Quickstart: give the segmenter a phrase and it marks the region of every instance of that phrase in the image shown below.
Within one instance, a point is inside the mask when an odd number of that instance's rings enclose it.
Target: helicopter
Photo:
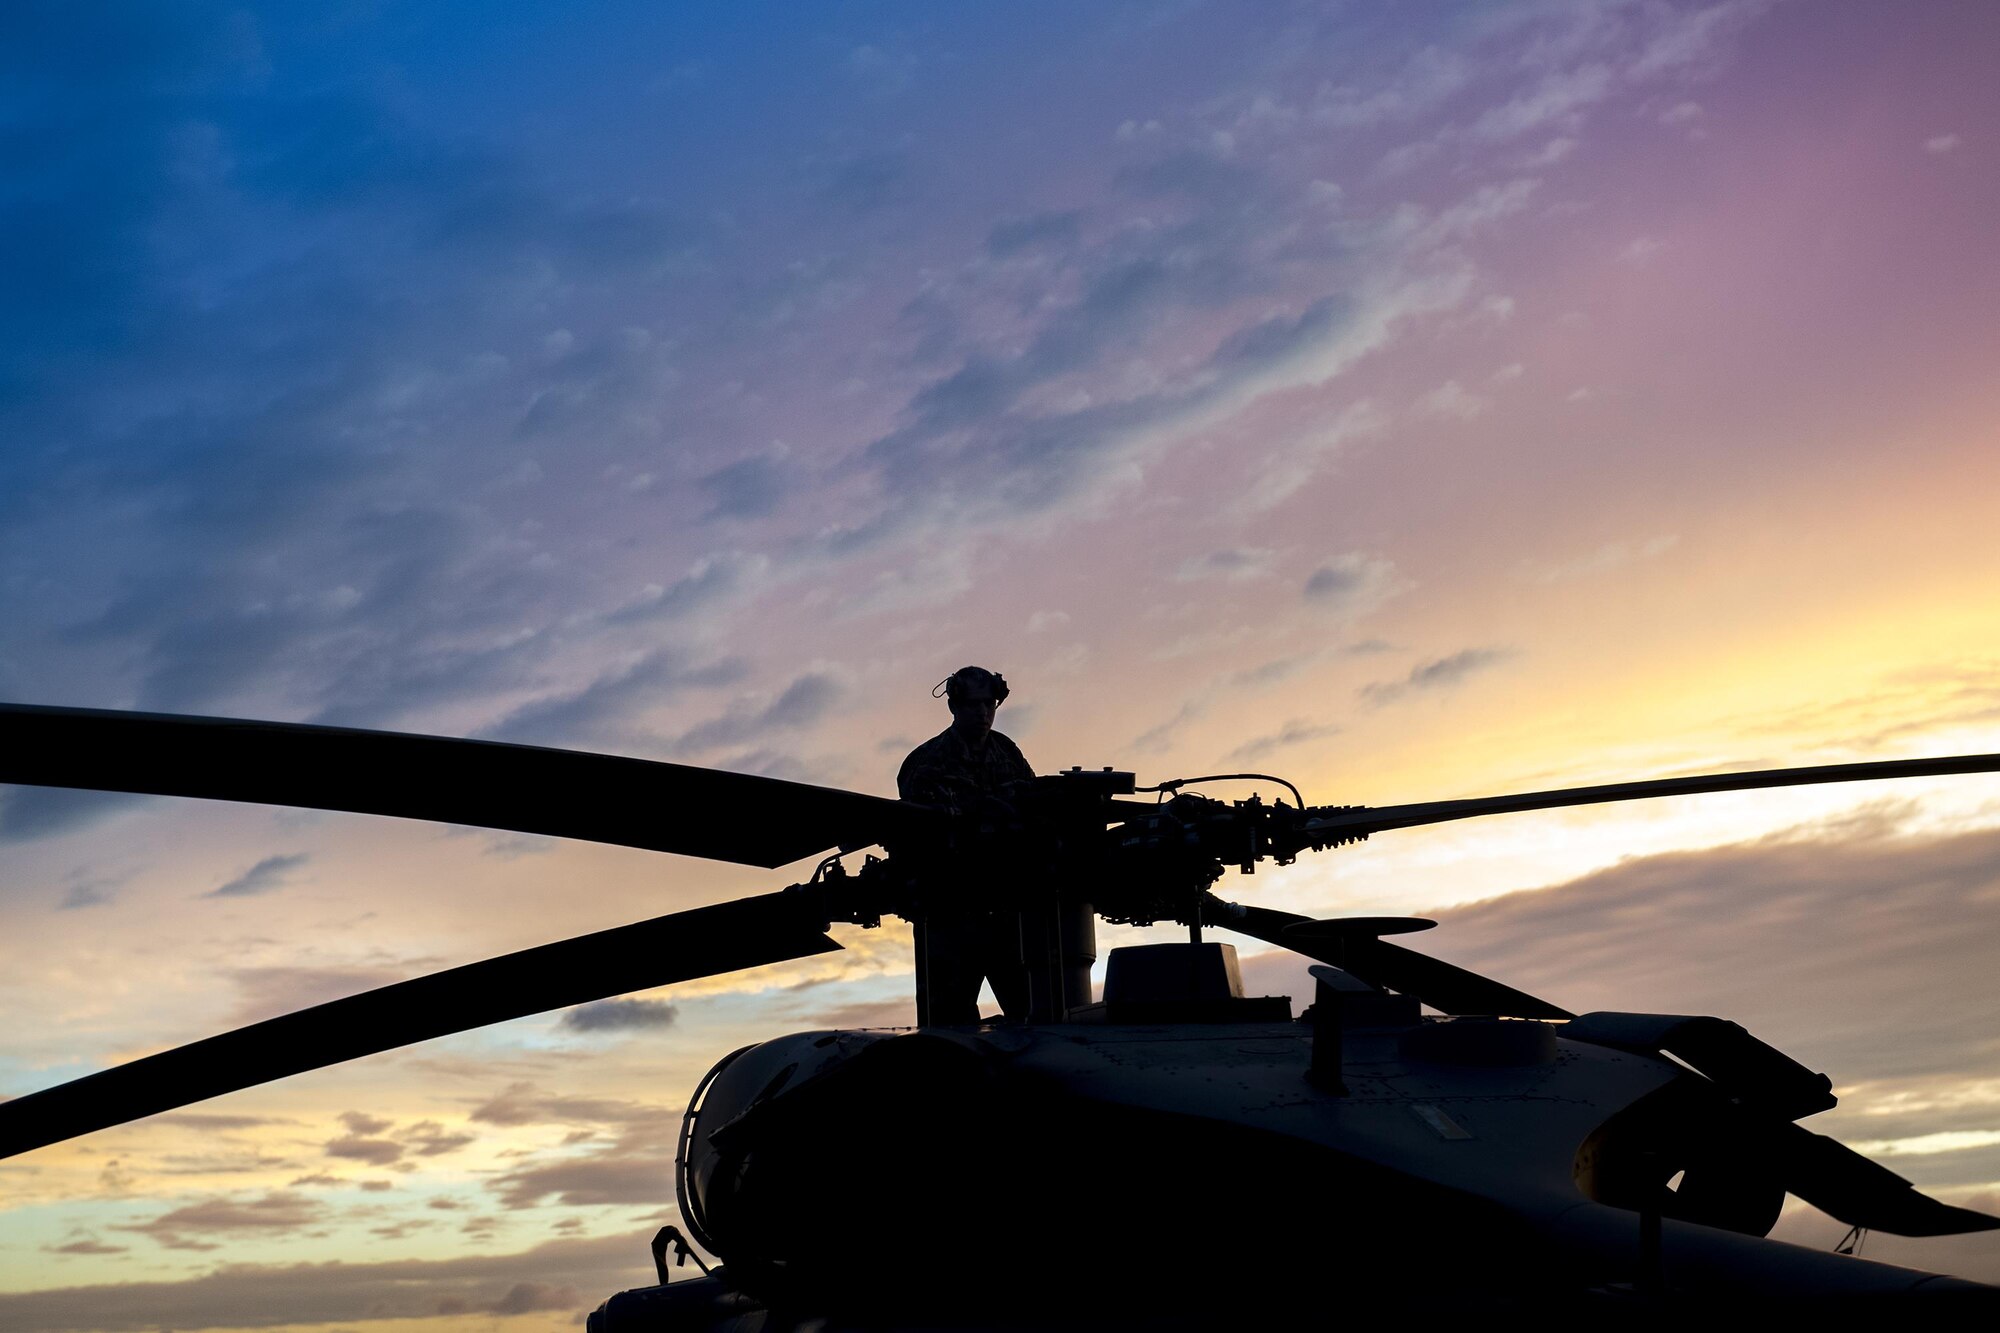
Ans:
[[[1480,798],[1366,808],[1295,801],[1220,800],[1187,790],[1237,773],[1140,785],[1131,771],[1077,768],[1020,783],[1008,799],[963,814],[776,778],[570,750],[303,724],[0,704],[0,782],[214,799],[394,816],[589,840],[773,869],[819,854],[811,877],[778,890],[584,935],[416,978],[257,1023],[0,1103],[0,1158],[308,1070],[534,1013],[840,949],[828,926],[911,919],[973,883],[1019,918],[1026,1012],[967,1025],[820,1031],[776,1037],[726,1055],[693,1090],[680,1127],[674,1184],[684,1223],[652,1238],[657,1284],[614,1294],[588,1319],[591,1333],[711,1329],[1202,1328],[1388,1308],[1407,1314],[1565,1313],[1677,1319],[1717,1308],[1846,1314],[1877,1306],[1950,1317],[2000,1310],[2000,1288],[1768,1239],[1788,1194],[1861,1231],[1932,1237],[2000,1229],[2000,1218],[1945,1204],[1799,1120],[1836,1105],[1831,1082],[1722,1017],[1569,1010],[1389,940],[1436,924],[1412,917],[1309,918],[1216,897],[1224,866],[1281,865],[1380,833],[1499,813],[1791,785],[2000,771],[1997,754],[1681,776]],[[1214,932],[1233,932],[1313,959],[1313,1003],[1245,995],[1234,949]],[[1092,985],[1097,922],[1183,925],[1187,940],[1110,949],[1101,994]],[[676,1281],[668,1256],[704,1271]]]

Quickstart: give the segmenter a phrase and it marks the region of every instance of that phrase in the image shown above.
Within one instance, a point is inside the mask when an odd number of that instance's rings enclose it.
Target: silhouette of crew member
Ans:
[[[1025,1019],[1030,999],[1022,955],[1020,911],[1006,899],[1004,877],[992,859],[959,855],[925,876],[924,897],[916,926],[917,1004],[920,1023],[967,1024],[978,1022],[977,1000],[982,979],[990,981],[1005,1015]],[[1013,740],[993,728],[997,710],[1010,692],[1002,675],[978,666],[961,667],[932,691],[945,697],[953,719],[946,729],[910,752],[898,772],[900,798],[969,818],[1006,814],[1010,786],[1033,779],[1033,770]]]

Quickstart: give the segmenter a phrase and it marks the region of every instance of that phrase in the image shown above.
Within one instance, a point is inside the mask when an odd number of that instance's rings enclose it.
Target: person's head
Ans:
[[[953,717],[953,728],[968,742],[982,741],[993,726],[998,706],[1007,698],[1009,691],[1005,678],[998,673],[974,665],[961,668],[939,684],[933,694],[944,694]]]

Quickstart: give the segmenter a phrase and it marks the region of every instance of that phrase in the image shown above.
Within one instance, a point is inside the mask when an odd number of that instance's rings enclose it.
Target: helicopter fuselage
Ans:
[[[843,1317],[862,1326],[920,1326],[940,1309],[985,1311],[998,1324],[1052,1321],[1036,1285],[993,1283],[982,1255],[1088,1259],[1098,1277],[1078,1316],[1193,1324],[1306,1309],[1357,1283],[1404,1292],[1408,1308],[1455,1312],[1672,1289],[1687,1296],[1773,1299],[1957,1288],[1952,1280],[1765,1240],[1786,1185],[1738,1151],[1740,1108],[1709,1079],[1660,1054],[1563,1037],[1560,1025],[1530,1021],[1422,1018],[1404,996],[1382,995],[1340,1024],[1338,1081],[1315,1072],[1315,1046],[1333,1039],[1323,1021],[1095,1023],[794,1034],[735,1052],[711,1073],[687,1112],[678,1174],[683,1210],[704,1245],[727,1261],[718,1278],[620,1294],[596,1316],[598,1332],[715,1326],[718,1283],[734,1302]],[[1250,1259],[1256,1281],[1220,1276]]]

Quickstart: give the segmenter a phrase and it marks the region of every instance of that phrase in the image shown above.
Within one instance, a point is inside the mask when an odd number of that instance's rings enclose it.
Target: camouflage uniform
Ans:
[[[989,858],[961,855],[926,872],[923,909],[916,925],[917,980],[919,1020],[944,1026],[978,1022],[977,1000],[982,980],[989,980],[1006,1015],[1023,1019],[1028,1007],[1028,984],[1022,960],[1020,910],[1003,902],[1007,871]],[[899,795],[905,800],[962,814],[975,814],[986,800],[1004,800],[1008,784],[1033,779],[1033,771],[1014,741],[997,731],[989,732],[981,746],[970,746],[950,727],[908,754],[898,774]]]
[[[963,812],[976,804],[979,796],[1000,796],[1007,784],[1033,778],[1033,771],[1016,744],[1002,733],[991,731],[978,749],[968,746],[952,726],[915,748],[905,759],[897,776],[899,795],[905,801]]]

